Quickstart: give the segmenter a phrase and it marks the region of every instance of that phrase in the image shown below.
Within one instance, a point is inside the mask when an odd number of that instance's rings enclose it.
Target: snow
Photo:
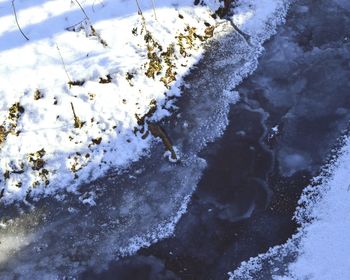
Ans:
[[[276,12],[282,7],[292,1],[269,1],[265,0],[263,1],[247,1],[248,5],[238,5],[235,9],[235,16],[233,17],[233,21],[241,30],[250,35],[254,39],[259,41],[257,42],[263,42],[268,38],[259,36],[263,33],[268,34],[276,29],[276,25],[266,25],[266,23],[273,14],[275,18],[284,21],[285,14]]]
[[[350,211],[350,175],[350,138],[348,138],[341,152],[339,157],[332,167],[330,171],[332,175],[320,186],[320,197],[315,203],[308,206],[312,208],[308,214],[308,218],[314,221],[302,227],[303,235],[301,240],[299,250],[300,254],[295,262],[289,266],[291,278],[300,279],[337,279],[341,280],[349,279],[350,275],[350,260],[349,256],[350,248],[349,232],[350,226],[350,219],[349,215]],[[301,203],[310,198],[304,195],[301,199]],[[302,214],[297,212],[297,216]]]
[[[147,131],[147,124],[139,125],[136,116],[142,117],[148,112],[151,103],[157,102],[157,110],[148,119],[153,122],[171,114],[173,103],[169,98],[180,94],[179,89],[181,78],[201,56],[203,43],[200,39],[188,36],[192,27],[196,28],[196,34],[204,36],[209,27],[218,25],[211,15],[220,4],[216,1],[208,1],[206,6],[194,6],[193,1],[185,0],[158,1],[153,12],[152,1],[138,1],[143,14],[138,14],[137,1],[81,1],[82,10],[76,1],[17,1],[15,5],[18,22],[28,41],[21,34],[15,22],[11,1],[0,2],[0,100],[0,127],[6,136],[0,148],[0,188],[3,203],[9,203],[29,197],[39,197],[65,190],[76,192],[82,183],[91,181],[105,174],[111,169],[121,169],[146,154],[153,137],[142,137],[143,125]],[[144,75],[150,65],[149,53],[154,53],[162,59],[162,69],[156,74]],[[169,54],[169,68],[164,53],[174,45],[174,54]],[[82,82],[80,86],[70,86],[67,82]],[[9,111],[11,107],[16,109],[16,115],[11,117]],[[176,80],[167,76],[167,69],[175,75]],[[180,40],[184,48],[180,54]],[[145,35],[151,35],[147,44]],[[75,114],[80,123],[76,122]]]

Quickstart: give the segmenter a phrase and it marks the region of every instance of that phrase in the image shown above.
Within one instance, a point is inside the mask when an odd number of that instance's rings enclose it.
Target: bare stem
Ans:
[[[139,4],[138,0],[135,0],[137,5],[138,11],[139,14],[142,15],[142,11]]]
[[[62,63],[64,70],[70,83],[72,83],[72,81],[70,77],[66,68],[65,63],[63,59],[62,55],[59,48],[57,44],[56,45],[57,49]]]
[[[152,0],[153,10],[156,21],[157,19],[157,17],[155,7],[155,0]]]
[[[29,41],[29,38],[25,35],[20,26],[18,20],[16,11],[15,4],[14,5],[15,0],[12,0],[12,6],[16,22],[18,28],[21,33],[26,40]]]
[[[71,31],[69,30],[71,29],[78,25],[83,23],[83,21],[84,23],[86,19],[84,19],[82,20],[77,23],[70,26],[64,29]]]
[[[74,107],[73,103],[71,101],[70,105],[71,103],[71,106],[74,118],[76,121],[77,118]]]
[[[90,22],[90,18],[89,18],[81,4],[80,4],[78,0],[75,0],[75,1],[78,5],[84,14],[87,20]]]
[[[84,123],[80,121],[79,117],[76,115],[74,107],[72,102],[71,101],[71,106],[74,118],[74,127],[77,128],[83,128],[81,127],[85,124]]]

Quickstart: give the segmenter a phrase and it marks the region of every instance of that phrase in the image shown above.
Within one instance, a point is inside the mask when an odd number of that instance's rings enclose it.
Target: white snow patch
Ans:
[[[249,1],[238,1],[238,5],[235,9],[235,14],[233,17],[233,22],[240,28],[251,36],[256,37],[269,27],[266,24],[271,18],[272,15],[279,17],[283,22],[285,15],[280,13],[275,14],[288,1],[277,1],[266,0],[256,1]]]
[[[309,224],[303,224],[303,235],[299,247],[300,254],[296,261],[289,266],[290,274],[294,279],[335,279],[344,280],[350,278],[350,260],[349,256],[350,248],[350,241],[349,237],[350,231],[350,175],[350,137],[341,152],[341,154],[332,168],[332,174],[323,185],[318,186],[322,191],[320,200],[313,205],[309,217],[314,220]],[[301,202],[308,198],[302,197]]]

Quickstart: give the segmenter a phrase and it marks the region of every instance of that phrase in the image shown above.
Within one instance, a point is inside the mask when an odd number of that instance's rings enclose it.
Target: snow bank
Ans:
[[[179,96],[180,79],[201,56],[203,43],[210,38],[218,22],[211,16],[220,5],[217,1],[207,1],[206,5],[195,6],[191,0],[158,1],[154,8],[151,1],[59,1],[59,0],[14,1],[18,23],[24,34],[18,29],[10,1],[0,3],[0,170],[0,186],[1,202],[8,203],[18,200],[52,194],[65,189],[74,192],[81,183],[93,180],[105,174],[110,169],[123,168],[146,153],[153,139],[147,125],[171,114],[173,107],[173,97]]]
[[[341,151],[339,157],[329,169],[331,176],[323,180],[324,182],[315,189],[315,187],[306,189],[306,190],[298,203],[307,205],[306,210],[302,208],[297,210],[296,214],[297,220],[303,223],[302,231],[303,235],[299,247],[299,255],[296,261],[289,266],[289,278],[296,279],[334,279],[345,280],[350,278],[350,260],[349,256],[350,248],[349,232],[350,226],[350,175],[350,138],[345,140],[345,145]],[[306,222],[312,220],[311,224]]]
[[[174,0],[158,1],[154,8],[151,1],[69,1],[32,1],[16,0],[12,8],[11,2],[0,2],[0,100],[0,201],[6,204],[31,197],[37,199],[43,195],[51,195],[64,190],[75,192],[82,183],[91,181],[105,174],[111,169],[121,169],[145,155],[154,138],[147,125],[170,115],[173,108],[174,97],[180,96],[181,77],[200,59],[204,42],[211,37],[222,21],[212,16],[220,6],[220,1],[202,1],[205,5],[195,5],[189,0]],[[272,15],[284,1],[265,1],[238,2],[233,21],[254,40],[262,42],[271,35],[279,21],[283,19],[283,13]],[[272,24],[266,25],[268,18],[282,17]],[[13,8],[15,8],[18,26],[16,22]]]

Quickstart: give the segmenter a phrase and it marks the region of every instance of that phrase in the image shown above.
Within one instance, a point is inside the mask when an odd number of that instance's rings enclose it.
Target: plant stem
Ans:
[[[29,41],[29,38],[25,35],[20,26],[18,20],[16,11],[15,4],[14,5],[15,0],[12,0],[12,6],[16,22],[18,28],[21,33],[26,40]]]
[[[67,70],[62,56],[59,48],[57,44],[56,45],[57,49],[60,56],[61,61],[65,72],[70,83],[72,83],[72,80],[71,80]]]
[[[155,9],[155,0],[152,0],[153,10],[156,21],[157,19],[157,17]]]

